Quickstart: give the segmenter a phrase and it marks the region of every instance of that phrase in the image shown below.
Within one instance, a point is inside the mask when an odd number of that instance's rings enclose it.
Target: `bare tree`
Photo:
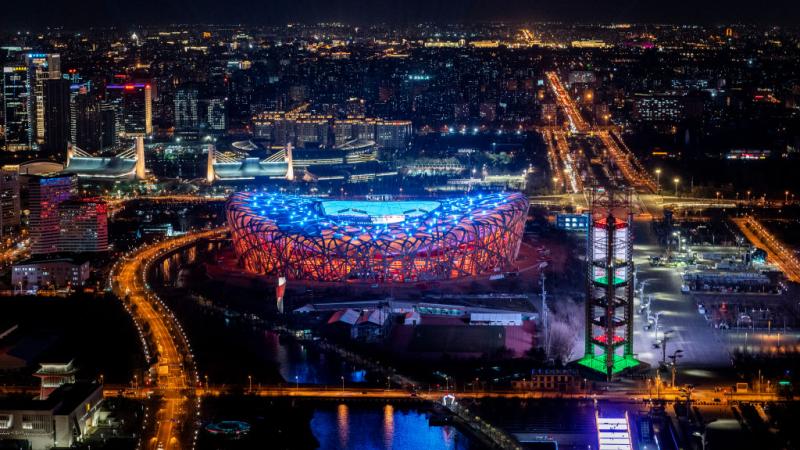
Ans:
[[[549,349],[546,349],[547,354],[553,359],[562,361],[568,361],[572,358],[574,351],[582,325],[582,308],[578,304],[571,300],[566,300],[555,305],[548,319],[548,339]]]

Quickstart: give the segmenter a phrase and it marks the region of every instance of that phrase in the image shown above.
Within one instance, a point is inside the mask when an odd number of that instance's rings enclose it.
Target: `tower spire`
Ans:
[[[135,139],[135,153],[136,157],[135,176],[136,180],[141,180],[145,179],[146,175],[145,159],[144,142],[144,136],[137,136]]]
[[[290,181],[294,181],[293,158],[293,146],[290,142],[286,146],[285,160],[287,163],[287,167],[286,180]]]
[[[214,168],[213,164],[215,163],[216,159],[215,152],[215,148],[214,144],[208,144],[207,172],[206,181],[210,184],[214,182],[215,176]]]

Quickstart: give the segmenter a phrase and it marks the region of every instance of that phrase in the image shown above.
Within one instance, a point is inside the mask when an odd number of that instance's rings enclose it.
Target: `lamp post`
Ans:
[[[671,384],[673,388],[675,387],[676,379],[677,366],[677,362],[678,358],[682,357],[683,349],[676,349],[670,357],[672,364],[672,368],[671,373],[672,377]]]
[[[666,361],[666,348],[669,337],[669,334],[671,334],[672,330],[664,331],[661,346],[662,344],[662,367],[665,365]]]
[[[661,169],[656,167],[655,172],[657,180],[657,192],[659,193],[661,192],[660,179]]]
[[[677,198],[678,194],[678,187],[680,180],[680,179],[676,177],[676,178],[673,179],[673,181],[675,185],[675,195]]]
[[[785,196],[784,204],[787,204],[788,202],[789,191],[787,190],[784,192]]]
[[[658,339],[658,333],[659,321],[660,315],[664,312],[662,311],[658,311],[660,312],[656,312],[653,316],[654,322],[654,339],[657,343]]]
[[[248,380],[249,390],[251,394],[252,392],[252,376],[250,375],[248,375]]]

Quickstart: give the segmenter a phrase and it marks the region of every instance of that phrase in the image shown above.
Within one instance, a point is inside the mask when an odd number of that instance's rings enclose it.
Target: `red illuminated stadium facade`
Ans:
[[[227,205],[227,217],[239,261],[246,270],[252,273],[286,277],[293,280],[391,282],[409,282],[452,279],[494,272],[508,268],[517,257],[528,211],[528,200],[520,193],[501,193],[479,194],[447,199],[379,202],[375,201],[333,200],[268,193],[237,193],[232,196]]]

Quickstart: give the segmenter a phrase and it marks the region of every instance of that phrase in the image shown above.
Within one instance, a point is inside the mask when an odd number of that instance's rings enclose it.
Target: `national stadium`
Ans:
[[[232,195],[226,206],[227,221],[231,229],[234,246],[240,264],[251,273],[285,277],[291,280],[383,282],[409,282],[452,279],[491,273],[505,269],[516,260],[522,238],[529,205],[527,198],[522,194],[505,192],[474,194],[453,198],[388,201],[346,200],[267,193],[240,192]]]

